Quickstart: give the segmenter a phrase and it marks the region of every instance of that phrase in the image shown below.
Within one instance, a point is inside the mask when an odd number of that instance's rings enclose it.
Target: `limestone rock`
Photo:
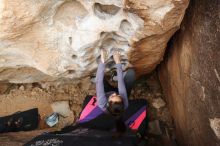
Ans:
[[[53,112],[58,113],[58,114],[64,116],[62,117],[67,117],[74,114],[73,113],[70,109],[69,102],[70,101],[56,101],[58,102],[53,102],[51,105],[51,106],[53,110]]]
[[[126,67],[129,63],[133,64],[139,75],[151,71],[162,60],[166,45],[173,33],[178,29],[188,4],[188,0],[142,0],[138,1],[132,0],[75,0],[47,0],[39,1],[25,0],[23,1],[15,0],[0,1],[0,80],[5,82],[22,83],[29,83],[33,82],[62,80],[79,79],[94,73],[97,68],[99,57],[99,48],[106,48],[110,53],[113,48],[119,48],[122,53],[122,60]]]
[[[163,99],[159,98],[155,98],[157,99],[153,99],[153,104],[152,102],[153,107],[157,108],[155,109],[160,109],[160,108],[165,106],[166,104]]]
[[[167,57],[161,65],[159,71],[161,84],[163,88],[163,92],[166,97],[167,104],[171,113],[175,127],[178,144],[182,146],[186,145],[199,146],[205,146],[209,145],[215,146],[219,145],[219,140],[216,136],[218,135],[217,121],[220,116],[220,104],[219,99],[220,95],[219,88],[220,84],[219,79],[220,66],[219,59],[220,53],[219,48],[220,44],[219,37],[219,30],[220,28],[219,19],[219,1],[211,1],[201,0],[199,1],[191,0],[183,21],[180,30],[173,38],[169,45]],[[209,119],[213,119],[213,121],[209,121]],[[210,128],[210,123],[213,129]],[[215,134],[213,131],[215,128]]]
[[[19,88],[19,90],[20,90],[24,91],[25,89],[23,85],[22,84]]]
[[[209,119],[211,128],[212,128],[215,134],[218,138],[219,140],[220,138],[220,118],[215,118],[213,119]]]

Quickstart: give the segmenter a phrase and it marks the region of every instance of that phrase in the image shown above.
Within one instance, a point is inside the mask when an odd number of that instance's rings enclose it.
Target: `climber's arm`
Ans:
[[[98,67],[98,69],[96,75],[96,86],[97,102],[99,107],[103,110],[105,110],[105,106],[107,102],[107,99],[105,95],[103,80],[104,78],[105,65],[103,57],[103,53],[104,54],[102,50],[101,53],[101,61]]]
[[[121,95],[121,97],[122,97],[125,109],[128,107],[128,100],[127,93],[123,77],[122,66],[121,62],[120,64],[116,64],[117,70],[118,83],[118,87],[119,95]]]
[[[123,77],[122,66],[121,62],[120,61],[120,55],[118,51],[116,51],[113,56],[114,60],[116,64],[117,71],[118,83],[118,87],[119,95],[121,95],[124,105],[125,109],[128,107],[128,100],[127,93]]]

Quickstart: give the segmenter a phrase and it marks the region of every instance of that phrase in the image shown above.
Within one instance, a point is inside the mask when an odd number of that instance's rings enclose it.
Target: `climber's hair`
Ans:
[[[120,97],[121,101],[114,102],[112,101],[108,101],[107,105],[107,109],[110,114],[114,117],[115,127],[117,132],[122,133],[124,133],[126,130],[127,129],[125,124],[123,120],[123,116],[122,116],[124,112],[124,104],[121,96],[119,95],[115,95],[119,97]]]
[[[116,102],[108,101],[107,105],[107,109],[112,116],[117,117],[121,116],[124,111],[124,105],[123,100],[119,101],[121,102]],[[116,95],[119,96],[122,100],[121,96],[120,95]]]

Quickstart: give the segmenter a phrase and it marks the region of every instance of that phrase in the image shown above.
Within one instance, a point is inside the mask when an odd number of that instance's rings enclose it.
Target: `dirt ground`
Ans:
[[[20,84],[0,84],[0,117],[12,114],[19,111],[24,111],[33,108],[38,108],[39,112],[41,118],[39,128],[34,131],[24,132],[9,133],[5,134],[0,134],[0,146],[11,146],[15,145],[18,146],[23,144],[31,139],[36,136],[44,132],[51,131],[59,130],[65,126],[70,125],[76,121],[81,110],[82,103],[84,98],[88,95],[95,95],[95,85],[90,82],[90,78],[85,78],[81,84],[63,84],[55,85],[47,83]],[[142,98],[146,99],[149,103],[149,108],[148,113],[150,118],[150,122],[149,129],[146,133],[146,137],[152,144],[157,145],[161,145],[165,142],[170,142],[170,139],[173,139],[173,127],[171,118],[168,110],[157,78],[156,73],[140,78],[135,84],[130,98],[133,99]],[[73,114],[66,118],[60,118],[58,123],[54,128],[49,128],[45,123],[44,119],[53,112],[50,104],[57,101],[69,101],[70,108],[73,112]],[[158,131],[158,122],[160,126]]]
[[[51,103],[58,101],[69,101],[71,110],[73,111],[73,115],[71,115],[71,118],[67,118],[63,119],[64,123],[60,124],[57,125],[56,128],[61,128],[75,121],[77,116],[81,110],[81,106],[83,99],[87,94],[88,96],[88,91],[91,92],[88,88],[81,88],[81,85],[74,85],[72,84],[55,86],[53,85],[48,85],[36,83],[32,84],[14,84],[0,85],[6,90],[2,90],[2,94],[0,96],[0,116],[4,116],[12,114],[19,111],[24,111],[33,108],[38,108],[39,113],[42,121],[39,127],[39,129],[49,128],[44,124],[44,119],[49,115],[53,113],[53,111],[51,107]],[[86,91],[82,90],[86,89]],[[67,123],[64,122],[66,121]]]

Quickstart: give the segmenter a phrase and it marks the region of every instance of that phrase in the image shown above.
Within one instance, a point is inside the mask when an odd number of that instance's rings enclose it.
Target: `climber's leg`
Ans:
[[[131,68],[127,70],[125,76],[124,75],[124,80],[127,92],[127,96],[129,97],[132,89],[134,85],[136,77],[135,76],[135,72],[133,68]]]
[[[134,69],[131,68],[129,69],[125,72],[122,74],[126,74],[124,76],[125,87],[126,87],[128,97],[129,97],[132,89],[134,85],[136,77],[135,79],[135,73]],[[104,80],[104,86],[105,92],[113,91],[118,92],[118,88],[111,86],[105,78]],[[117,73],[112,76],[115,76],[116,75],[117,77]],[[114,80],[117,81],[117,80],[118,79]]]

